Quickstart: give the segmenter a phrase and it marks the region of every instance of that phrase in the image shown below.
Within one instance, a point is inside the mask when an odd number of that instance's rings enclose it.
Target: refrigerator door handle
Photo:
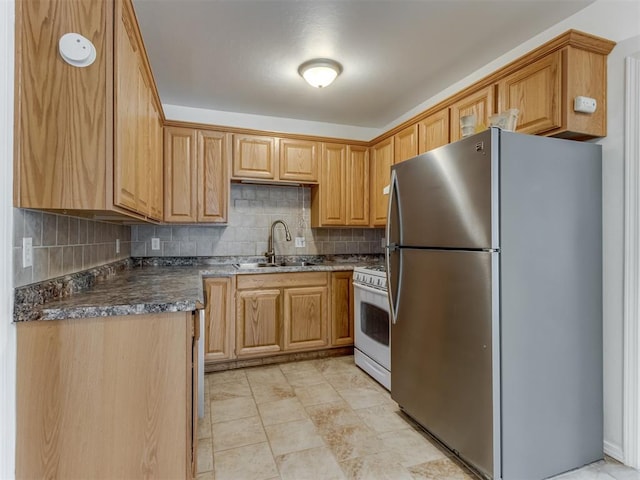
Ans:
[[[398,188],[396,172],[392,170],[391,175],[386,232],[386,237],[387,245],[385,249],[385,259],[388,282],[388,291],[391,321],[394,325],[397,320],[397,307],[399,303],[402,263],[402,259],[400,250],[396,242],[400,240],[400,231],[397,230],[398,238],[391,238],[394,228],[399,229],[401,225],[394,225],[393,221],[397,219],[399,224],[400,214],[400,207],[398,199]],[[398,268],[397,276],[392,268],[391,254],[398,256],[399,260],[396,265],[393,266]],[[398,281],[396,285],[394,281],[397,277]]]

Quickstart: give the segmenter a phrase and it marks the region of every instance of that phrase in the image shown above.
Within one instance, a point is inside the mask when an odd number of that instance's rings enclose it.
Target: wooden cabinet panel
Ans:
[[[192,436],[196,435],[197,423],[193,426],[193,315],[189,312],[103,317],[40,322],[23,322],[17,326],[16,478],[22,478],[178,478],[191,478]]]
[[[418,125],[414,124],[406,128],[394,135],[394,163],[399,163],[415,156],[418,154]]]
[[[280,289],[254,290],[238,291],[236,298],[236,353],[238,357],[243,356],[278,352],[282,350],[281,314],[282,294]]]
[[[390,169],[393,163],[394,147],[394,139],[391,137],[380,142],[372,147],[371,154],[371,218],[370,218],[372,226],[382,226],[386,225],[388,205],[388,195],[384,194],[383,189],[390,184]]]
[[[196,144],[196,133],[194,129],[175,127],[166,127],[165,132],[165,145],[164,149],[165,165],[165,205],[164,210],[166,222],[197,222],[197,185]]]
[[[354,310],[352,278],[352,272],[348,271],[342,272],[333,272],[331,275],[331,346],[341,346],[352,345],[354,342],[354,321],[353,314]]]
[[[486,128],[489,124],[489,117],[494,113],[494,86],[492,85],[471,94],[455,103],[451,107],[451,126],[450,133],[452,142],[462,138],[461,132],[460,121],[461,116],[475,114],[477,125],[484,125]]]
[[[232,279],[228,277],[220,278],[216,277],[204,279],[206,308],[205,313],[205,330],[204,334],[205,360],[227,360],[235,357],[235,323],[234,310],[232,304]]]
[[[418,153],[420,154],[449,143],[449,109],[445,108],[435,113],[430,115],[418,123]]]
[[[326,286],[291,288],[284,290],[284,351],[291,350],[327,347],[328,343],[328,302],[327,298],[328,290]]]
[[[307,183],[313,183],[318,182],[318,143],[311,141],[288,139],[280,139],[280,155],[279,176],[280,180],[295,181],[299,181]]]
[[[160,221],[164,220],[164,172],[163,149],[163,132],[161,115],[156,106],[154,100],[150,104],[151,111],[150,146],[151,156],[152,162],[150,174],[151,196],[151,201],[149,211],[149,216],[154,219]]]
[[[328,144],[324,143],[322,147],[321,182],[322,193],[321,198],[320,219],[321,225],[346,225],[347,216],[346,201],[346,161],[347,147],[343,144]]]
[[[141,214],[148,215],[150,210],[151,198],[151,173],[153,170],[150,143],[151,126],[150,105],[152,101],[151,92],[145,73],[141,65],[138,65],[138,71],[139,79],[138,83],[137,118],[137,137],[134,144],[137,148],[137,156],[135,160],[136,202],[136,211]]]
[[[228,216],[229,190],[229,164],[231,152],[231,134],[200,130],[197,132],[198,194],[198,210],[197,221],[202,222],[226,223]]]
[[[347,151],[347,155],[346,174],[347,178],[346,189],[346,225],[355,226],[368,226],[370,215],[369,174],[370,168],[368,147],[358,146],[348,146]]]
[[[499,101],[499,112],[514,108],[520,109],[516,130],[521,133],[536,134],[559,128],[562,124],[561,111],[561,97],[562,73],[561,68],[562,52],[557,51],[507,76],[498,83]]]
[[[233,178],[242,178],[267,179],[273,180],[277,179],[276,149],[277,139],[273,137],[234,134],[233,167]]]

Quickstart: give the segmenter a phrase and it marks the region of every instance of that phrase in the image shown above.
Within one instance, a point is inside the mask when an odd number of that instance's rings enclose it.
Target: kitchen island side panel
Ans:
[[[603,455],[602,273],[601,152],[598,145],[501,132],[500,199],[501,257],[501,367],[502,435],[503,479],[533,479],[544,478],[601,459]]]

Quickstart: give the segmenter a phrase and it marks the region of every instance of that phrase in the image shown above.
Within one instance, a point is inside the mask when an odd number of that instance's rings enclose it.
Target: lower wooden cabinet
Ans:
[[[351,283],[352,271],[308,272],[238,275],[234,277],[211,277],[204,280],[206,307],[204,339],[205,351],[205,360],[208,364],[250,357],[258,357],[290,352],[319,350],[328,348],[349,346],[353,344],[353,291]]]
[[[193,339],[198,325],[192,312],[179,312],[19,323],[17,327],[16,478],[193,478],[197,436],[197,345]]]
[[[354,303],[353,296],[352,275],[351,270],[331,273],[331,346],[344,346],[353,345],[354,341]]]

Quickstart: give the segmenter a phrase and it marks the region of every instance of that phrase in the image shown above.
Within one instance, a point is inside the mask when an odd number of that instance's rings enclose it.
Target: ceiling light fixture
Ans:
[[[342,71],[342,66],[336,61],[329,59],[320,58],[307,61],[300,65],[297,72],[312,86],[318,88],[322,88],[331,84]]]

